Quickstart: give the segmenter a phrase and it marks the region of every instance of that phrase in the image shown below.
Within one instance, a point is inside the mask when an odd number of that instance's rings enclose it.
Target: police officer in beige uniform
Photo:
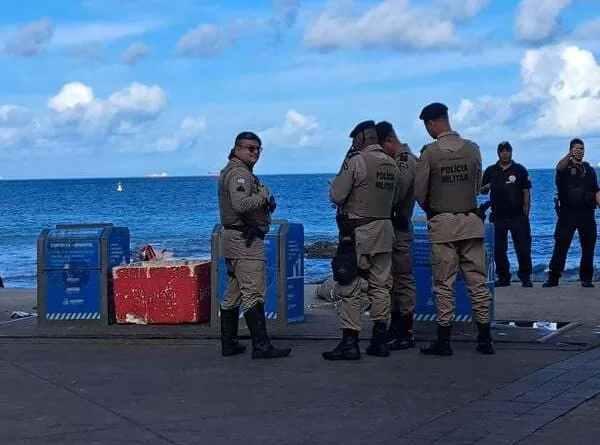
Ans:
[[[391,124],[385,120],[377,124],[376,128],[379,142],[385,152],[395,160],[400,172],[400,195],[393,212],[392,223],[395,230],[395,241],[393,245],[391,277],[392,281],[391,298],[391,321],[387,336],[389,350],[400,350],[414,347],[413,328],[413,321],[416,302],[416,283],[413,275],[411,250],[412,234],[412,218],[415,204],[414,195],[414,181],[417,159],[410,151],[408,145],[400,142]]]
[[[367,296],[371,304],[370,316],[373,322],[372,339],[366,350],[366,354],[382,357],[390,356],[386,341],[387,320],[390,314],[390,287],[391,253],[394,240],[394,231],[390,218],[392,207],[397,201],[398,188],[397,183],[400,173],[394,161],[384,153],[378,142],[375,121],[365,121],[357,125],[349,135],[354,141],[339,173],[330,186],[330,198],[338,207],[337,219],[340,230],[340,239],[345,242],[342,236],[351,238],[352,248],[350,252],[341,252],[338,245],[338,252],[331,262],[338,294],[341,298],[340,314],[343,337],[335,349],[322,353],[325,360],[359,360],[361,355],[358,345],[359,332],[361,328],[361,290],[360,275],[368,281]]]
[[[250,331],[253,349],[252,358],[256,359],[286,357],[291,352],[290,348],[277,349],[271,344],[267,335],[264,307],[264,298],[266,286],[264,238],[269,229],[271,214],[276,208],[275,199],[253,173],[253,168],[259,158],[262,147],[260,138],[252,132],[242,132],[237,136],[226,167],[221,171],[219,181],[219,205],[222,228],[220,248],[226,263],[228,276],[227,287],[221,307],[221,339],[223,356],[230,356],[243,353],[246,347],[238,343],[237,336],[240,304],[245,305],[244,317]]]
[[[437,141],[423,147],[417,166],[415,181],[415,198],[427,214],[431,252],[431,259],[437,314],[437,340],[427,347],[421,349],[422,354],[435,355],[452,355],[450,344],[450,332],[454,316],[455,298],[453,294],[458,268],[462,271],[471,301],[472,308],[478,329],[478,344],[476,350],[484,354],[491,354],[495,352],[490,330],[490,311],[491,295],[487,286],[487,270],[484,246],[484,222],[476,213],[477,199],[482,183],[482,163],[479,148],[474,142],[464,139],[451,129],[446,106],[440,103],[432,103],[423,109],[420,115],[428,134]]]

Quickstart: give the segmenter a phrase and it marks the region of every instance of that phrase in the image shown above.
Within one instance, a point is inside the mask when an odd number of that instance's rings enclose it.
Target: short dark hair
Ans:
[[[236,136],[235,141],[235,145],[238,145],[241,140],[251,140],[255,141],[260,145],[262,145],[262,142],[258,135],[253,132],[247,131],[243,131]]]
[[[570,143],[569,148],[571,149],[576,145],[580,145],[584,146],[584,144],[582,140],[578,138],[575,138],[570,141]]]

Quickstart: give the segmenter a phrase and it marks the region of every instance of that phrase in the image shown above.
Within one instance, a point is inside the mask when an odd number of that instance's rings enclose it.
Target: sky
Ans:
[[[416,153],[431,140],[418,117],[422,107],[433,101],[448,105],[453,129],[480,145],[484,166],[496,162],[496,145],[506,139],[514,146],[514,159],[529,168],[550,168],[567,152],[569,141],[576,136],[585,140],[587,161],[598,166],[600,156],[600,0],[252,0],[18,0],[0,5],[0,177],[7,179],[174,176],[197,176],[219,171],[225,164],[236,134],[244,130],[259,133],[265,147],[255,171],[259,174],[337,172],[350,143],[349,132],[358,122],[369,119],[392,122],[400,139]]]

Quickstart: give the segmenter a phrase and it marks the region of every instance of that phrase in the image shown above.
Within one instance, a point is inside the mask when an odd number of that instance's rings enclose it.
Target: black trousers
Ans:
[[[553,253],[549,266],[549,279],[558,279],[564,271],[567,255],[576,229],[580,238],[581,253],[579,273],[579,277],[581,281],[592,281],[594,272],[594,267],[593,263],[595,247],[597,238],[597,227],[594,210],[586,209],[562,209],[560,210],[554,234],[555,242]]]
[[[519,267],[517,275],[521,279],[525,279],[530,278],[532,271],[531,246],[532,242],[529,218],[524,214],[510,217],[496,216],[493,217],[495,236],[495,243],[494,250],[496,274],[500,280],[510,280],[510,265],[507,254],[508,246],[508,232],[510,231]]]

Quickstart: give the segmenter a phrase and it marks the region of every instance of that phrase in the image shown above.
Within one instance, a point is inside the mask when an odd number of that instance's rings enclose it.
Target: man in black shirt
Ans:
[[[556,208],[558,216],[555,232],[555,246],[550,264],[548,277],[543,287],[553,287],[558,285],[560,277],[563,273],[568,252],[575,231],[578,231],[581,248],[581,255],[579,271],[579,276],[583,287],[594,287],[592,282],[594,271],[593,263],[595,246],[597,237],[597,227],[594,210],[600,203],[600,189],[597,182],[597,175],[589,163],[583,161],[584,151],[584,143],[579,139],[573,139],[570,144],[569,153],[558,162],[555,180],[557,189],[558,199]]]
[[[532,271],[531,248],[531,233],[529,220],[531,183],[527,169],[522,165],[512,160],[512,147],[509,142],[505,141],[499,144],[497,149],[499,161],[486,169],[483,175],[481,193],[486,194],[490,191],[491,209],[490,221],[495,224],[495,264],[497,277],[496,286],[509,286],[511,279],[510,266],[507,254],[508,244],[508,234],[510,230],[519,266],[518,275],[524,287],[532,287],[531,276]]]

